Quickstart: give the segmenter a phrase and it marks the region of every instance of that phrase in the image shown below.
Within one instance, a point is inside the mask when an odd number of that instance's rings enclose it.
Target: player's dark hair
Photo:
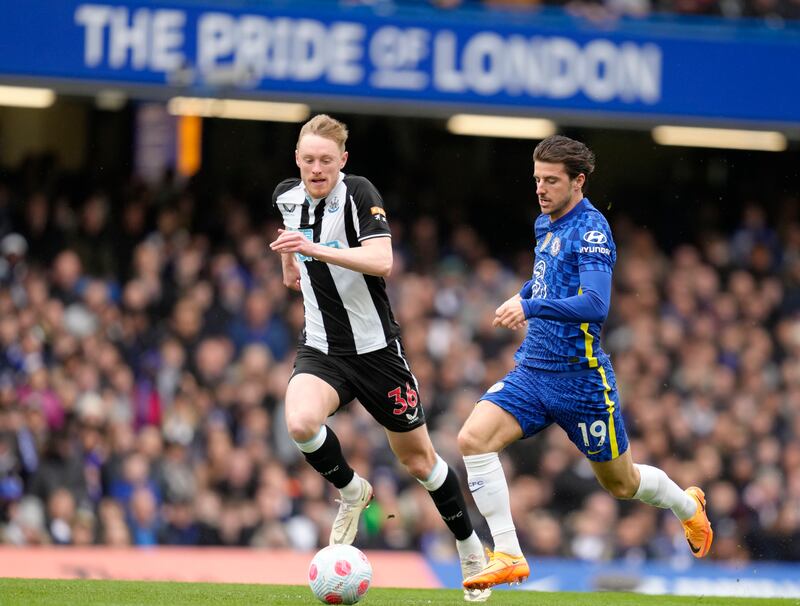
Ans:
[[[533,154],[534,162],[538,161],[552,163],[562,163],[570,179],[574,179],[580,174],[584,174],[587,180],[595,167],[595,157],[592,151],[582,142],[560,135],[552,135],[541,141],[536,147]]]

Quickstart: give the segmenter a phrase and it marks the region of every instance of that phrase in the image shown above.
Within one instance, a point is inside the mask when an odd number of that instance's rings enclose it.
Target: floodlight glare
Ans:
[[[525,139],[542,139],[556,133],[556,124],[550,120],[535,118],[463,114],[455,114],[447,121],[447,128],[452,134]]]
[[[8,106],[32,108],[46,108],[51,106],[57,97],[53,90],[44,88],[20,87],[14,86],[0,86],[0,106]]]
[[[784,134],[776,131],[766,131],[675,126],[656,126],[652,131],[654,141],[662,145],[765,151],[779,152],[787,149],[787,140]]]
[[[283,122],[301,122],[307,119],[310,113],[310,108],[304,104],[268,102],[264,101],[209,98],[175,97],[168,102],[167,107],[169,113],[175,115],[188,115],[229,119],[253,120]]]

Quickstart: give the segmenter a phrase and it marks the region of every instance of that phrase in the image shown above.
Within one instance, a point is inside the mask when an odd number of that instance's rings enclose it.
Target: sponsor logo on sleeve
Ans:
[[[372,206],[370,211],[374,218],[378,221],[386,222],[386,214],[384,209],[378,206]]]
[[[590,245],[581,246],[580,251],[582,253],[598,253],[606,255],[611,255],[610,247],[602,245],[607,244],[608,240],[607,236],[600,231],[592,230],[583,234],[582,239]]]
[[[595,244],[597,245],[604,244],[608,241],[606,235],[599,231],[593,231],[595,230],[586,232],[583,236],[583,240],[591,244]]]
[[[487,393],[495,393],[501,391],[504,387],[504,382],[501,381],[496,383],[490,387],[487,391]]]

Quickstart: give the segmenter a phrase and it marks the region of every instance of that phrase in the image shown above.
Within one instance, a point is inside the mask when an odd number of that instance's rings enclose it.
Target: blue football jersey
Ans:
[[[535,256],[532,280],[532,298],[551,299],[563,299],[581,294],[580,271],[602,271],[611,274],[616,260],[616,249],[607,219],[585,198],[567,214],[552,223],[548,214],[539,215],[535,223]],[[578,323],[529,318],[526,338],[515,355],[517,364],[548,371],[560,372],[596,368],[608,358],[600,346],[601,323]]]

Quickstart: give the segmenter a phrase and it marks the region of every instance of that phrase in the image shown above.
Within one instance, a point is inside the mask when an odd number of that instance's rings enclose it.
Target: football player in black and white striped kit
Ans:
[[[389,225],[380,194],[366,178],[342,173],[348,157],[345,145],[348,134],[346,125],[326,115],[317,115],[301,128],[294,157],[301,176],[279,183],[272,200],[282,214],[284,226],[269,247],[281,255],[285,286],[302,292],[305,310],[305,327],[284,402],[288,432],[311,466],[341,491],[340,506],[331,530],[330,544],[354,542],[360,515],[372,499],[372,486],[348,465],[336,435],[325,424],[327,417],[356,398],[384,428],[391,448],[404,467],[428,490],[445,523],[455,536],[464,578],[481,570],[486,560],[483,547],[472,527],[456,472],[436,453],[429,437],[416,381],[405,358],[399,331],[390,307],[383,280],[391,273],[393,258]],[[464,590],[465,601],[485,601],[489,596],[489,590]]]

